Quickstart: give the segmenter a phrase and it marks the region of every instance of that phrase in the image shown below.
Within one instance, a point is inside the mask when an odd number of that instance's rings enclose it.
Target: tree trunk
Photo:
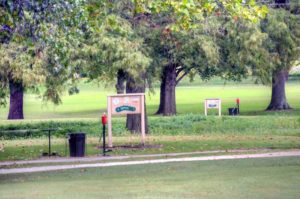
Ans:
[[[116,86],[117,94],[124,94],[125,90],[125,89],[126,73],[122,70],[118,70],[117,77],[117,81]]]
[[[18,119],[24,119],[23,110],[23,98],[24,88],[22,84],[22,82],[15,82],[12,80],[9,81],[10,97],[10,105],[8,118],[9,120]]]
[[[287,102],[286,98],[285,89],[285,84],[288,78],[288,72],[284,70],[282,70],[273,74],[272,83],[272,94],[271,101],[267,109],[268,110],[282,110],[291,109],[291,108]]]
[[[133,133],[141,133],[141,118],[140,114],[127,114],[126,127],[127,129]],[[145,86],[144,84],[142,85],[137,84],[133,78],[129,77],[127,78],[126,87],[126,93],[145,93]],[[146,104],[144,105],[145,109],[145,133],[148,133],[148,123],[146,109]]]
[[[164,116],[175,115],[176,113],[176,95],[175,91],[176,87],[176,80],[177,76],[176,71],[176,66],[172,65],[171,65],[164,68],[161,80],[160,93],[160,103],[159,108],[156,114],[163,114]]]

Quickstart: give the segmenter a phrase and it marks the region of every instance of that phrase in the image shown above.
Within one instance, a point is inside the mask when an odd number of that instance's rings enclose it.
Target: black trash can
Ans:
[[[229,114],[229,115],[233,116],[238,115],[238,108],[228,108]]]
[[[68,134],[69,142],[69,146],[70,156],[73,157],[84,157],[85,153],[85,141],[86,137],[85,133],[70,133]]]

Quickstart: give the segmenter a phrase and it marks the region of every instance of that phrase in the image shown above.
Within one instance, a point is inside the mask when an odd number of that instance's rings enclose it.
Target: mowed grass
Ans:
[[[10,175],[0,175],[0,198],[32,199],[39,198],[51,199],[70,198],[78,199],[109,198],[160,198],[165,199],[172,198],[206,198],[210,199],[219,198],[230,199],[235,198],[239,199],[248,198],[254,199],[299,198],[300,192],[300,160],[298,156],[285,158],[270,158],[197,162],[191,162],[145,165],[73,170],[43,173]],[[155,93],[147,96],[147,107],[150,133],[147,137],[147,144],[161,146],[157,148],[117,150],[110,151],[110,155],[147,154],[235,149],[287,149],[300,148],[300,82],[295,82],[287,84],[287,93],[288,101],[295,110],[286,112],[264,112],[270,100],[271,88],[248,83],[244,84],[231,84],[224,85],[220,82],[216,84],[182,84],[176,91],[178,116],[168,117],[153,116],[158,106],[159,98],[159,90],[155,88]],[[31,128],[36,129],[50,127],[59,127],[65,130],[52,137],[52,151],[58,152],[62,156],[69,156],[67,139],[63,138],[66,132],[76,132],[81,131],[87,133],[86,154],[90,156],[101,153],[99,139],[101,131],[100,118],[101,114],[106,111],[106,95],[114,93],[113,89],[98,87],[93,84],[81,84],[81,94],[63,97],[63,104],[59,106],[43,105],[36,95],[26,93],[25,100],[25,121],[6,121],[7,108],[0,108],[0,129],[10,129]],[[3,137],[0,141],[0,161],[12,160],[35,159],[40,157],[41,153],[48,151],[47,137],[39,135],[28,139],[19,138],[7,140]],[[241,116],[235,117],[226,116],[220,117],[204,117],[203,104],[204,98],[222,98],[223,113],[227,115],[227,108],[234,106],[236,97],[241,98]],[[131,134],[124,128],[125,118],[113,118],[114,145],[135,145],[140,143],[140,136]]]
[[[10,175],[0,175],[0,197],[3,199],[60,199],[71,198],[75,199],[112,198],[134,198],[169,199],[180,198],[233,199],[242,199],[246,198],[257,199],[295,199],[299,198],[300,192],[300,159],[297,157],[288,157],[283,158],[270,158],[250,159],[189,162],[113,167],[104,168],[80,169],[42,173]]]
[[[274,112],[264,112],[269,102],[271,91],[270,87],[255,85],[250,82],[239,84],[232,83],[225,85],[220,83],[212,84],[197,83],[189,86],[185,83],[177,88],[177,105],[178,115],[171,117],[154,116],[159,100],[159,93],[157,89],[155,94],[147,95],[147,104],[149,131],[150,135],[147,144],[162,145],[162,148],[138,150],[115,150],[110,154],[115,155],[184,152],[225,149],[262,148],[283,149],[300,148],[300,82],[287,83],[287,97],[290,104],[294,109],[290,111]],[[85,132],[92,141],[87,141],[87,155],[94,155],[99,153],[99,140],[102,130],[100,120],[101,114],[106,111],[106,98],[108,94],[114,93],[112,89],[97,87],[94,83],[80,84],[81,94],[70,96],[64,95],[62,105],[55,107],[50,104],[42,106],[40,100],[35,95],[27,94],[25,98],[25,114],[26,120],[20,121],[5,121],[7,109],[1,109],[0,122],[0,161],[10,160],[31,159],[38,158],[42,152],[47,152],[48,148],[47,138],[44,132],[35,132],[25,139],[21,136],[5,135],[1,131],[16,129],[34,129],[61,128],[58,132],[53,133],[53,137],[61,137],[53,141],[53,150],[64,156],[68,156],[68,145],[66,135],[70,132]],[[219,96],[222,100],[223,113],[227,115],[227,108],[235,106],[235,100],[238,96],[241,100],[241,116],[235,117],[228,116],[218,117],[210,116],[205,118],[203,108],[203,102],[205,98],[214,98]],[[137,139],[125,129],[125,117],[113,117],[113,133],[114,141],[120,145],[129,145],[139,143],[139,136]],[[216,111],[210,111],[210,115],[216,114]],[[37,138],[42,139],[43,143],[36,141]]]
[[[176,91],[177,109],[178,114],[184,114],[191,113],[204,114],[204,99],[209,98],[222,98],[222,110],[223,114],[228,114],[227,108],[235,106],[235,100],[238,96],[241,101],[241,114],[244,115],[271,114],[264,112],[270,100],[271,92],[271,87],[258,85],[249,83],[245,84],[239,84],[235,83],[225,84],[199,83],[190,85],[185,82],[182,86],[177,87]],[[94,83],[87,83],[89,84],[80,83],[80,93],[76,95],[69,95],[65,94],[62,99],[63,105],[55,106],[50,103],[45,104],[36,94],[25,94],[24,105],[25,119],[43,119],[66,118],[99,118],[103,112],[106,112],[106,97],[110,94],[115,94],[113,86],[105,88]],[[297,111],[293,111],[286,115],[300,115],[300,82],[295,81],[287,84],[286,92],[289,103]],[[153,115],[157,110],[159,102],[159,89],[154,89],[155,93],[147,93],[146,96],[147,109],[148,115]],[[5,120],[7,116],[8,107],[4,108],[0,108],[0,119]]]
[[[150,133],[147,137],[147,145],[161,146],[158,148],[134,149],[114,149],[111,155],[145,154],[185,152],[215,150],[264,148],[273,149],[285,149],[300,148],[300,118],[295,116],[272,116],[268,115],[229,117],[231,116],[215,117],[206,117],[196,114],[188,114],[171,117],[149,117],[149,129]],[[62,156],[69,156],[68,143],[66,136],[68,132],[85,132],[87,136],[86,155],[90,156],[101,153],[100,145],[103,146],[99,141],[102,130],[99,120],[73,121],[55,121],[45,122],[35,121],[13,122],[6,122],[0,128],[5,129],[38,129],[58,127],[63,130],[53,133],[52,139],[52,152],[57,152]],[[7,134],[3,134],[8,138],[0,141],[2,148],[0,152],[0,161],[11,160],[36,159],[40,157],[42,153],[48,151],[48,139],[45,135],[45,132],[34,132],[26,139],[19,134],[17,138]],[[140,136],[128,132],[125,127],[125,118],[113,118],[113,138],[114,144],[118,146],[123,145],[127,146],[140,144]]]
[[[259,136],[247,135],[202,135],[171,136],[147,136],[146,146],[152,146],[155,148],[115,148],[107,154],[114,156],[127,155],[158,154],[204,151],[224,150],[239,149],[273,149],[280,150],[300,148],[300,136],[294,136],[266,135]],[[5,146],[4,150],[0,152],[0,161],[39,159],[43,152],[48,152],[48,142],[47,138],[40,138],[38,139],[8,140],[2,142]],[[93,137],[88,137],[86,144],[86,156],[93,156],[102,154],[102,144],[99,143],[99,138]],[[56,138],[52,140],[52,152],[56,152],[61,156],[69,156],[69,147],[66,139],[60,139]],[[136,146],[140,144],[140,136],[129,136],[125,137],[114,137],[114,146]]]

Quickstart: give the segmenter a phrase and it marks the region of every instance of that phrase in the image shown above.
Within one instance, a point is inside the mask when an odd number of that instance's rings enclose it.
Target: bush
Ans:
[[[24,122],[5,125],[0,126],[0,137],[6,139],[11,139],[20,137],[24,138],[33,137],[41,137],[47,135],[48,132],[47,129],[58,129],[54,131],[51,134],[57,137],[65,137],[68,133],[73,132],[87,132],[92,135],[97,133],[100,129],[99,123],[94,121],[78,122],[79,121],[58,122],[51,121],[47,122],[28,122],[30,123]]]
[[[259,134],[268,135],[283,135],[300,136],[300,118],[296,117],[274,116],[259,116],[255,117],[243,116],[233,117],[229,116],[217,117],[207,117],[197,114],[186,114],[188,115],[183,115],[168,117],[148,117],[149,130],[152,135],[193,135],[218,134],[234,134],[255,135]],[[6,139],[39,137],[47,135],[47,131],[42,131],[50,128],[59,129],[51,134],[58,137],[65,137],[68,133],[75,132],[84,132],[92,136],[100,136],[102,132],[102,125],[100,121],[92,120],[88,121],[59,121],[23,122],[0,125],[0,138]],[[120,118],[113,118],[113,136],[120,136],[129,135],[129,133],[125,127],[125,117]],[[15,131],[8,132],[13,129]]]
[[[300,74],[290,74],[288,80],[289,81],[297,81],[298,80],[299,82],[300,78]]]

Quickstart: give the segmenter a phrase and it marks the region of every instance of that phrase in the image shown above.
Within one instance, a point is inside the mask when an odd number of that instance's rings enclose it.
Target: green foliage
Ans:
[[[221,69],[224,78],[231,79],[239,81],[247,76],[251,75],[256,77],[257,82],[261,82],[264,84],[268,84],[271,82],[273,73],[277,71],[284,70],[289,71],[295,62],[299,57],[300,36],[299,31],[299,15],[295,15],[283,9],[271,9],[266,19],[262,20],[260,24],[253,24],[241,19],[237,22],[225,22],[224,30],[225,34],[221,35],[219,39],[219,43],[221,47]]]
[[[86,65],[84,72],[92,79],[98,79],[106,81],[114,79],[118,70],[123,70],[136,78],[141,76],[142,71],[148,71],[148,76],[153,76],[154,71],[160,71],[160,68],[172,63],[183,67],[181,77],[189,73],[192,77],[194,73],[199,73],[203,78],[207,78],[216,72],[215,68],[218,62],[218,47],[214,39],[202,25],[203,20],[208,16],[214,12],[223,12],[230,15],[239,15],[247,19],[254,21],[263,16],[266,12],[265,7],[257,7],[253,1],[247,6],[243,6],[240,1],[225,2],[221,1],[219,3],[196,1],[163,1],[155,0],[151,1],[139,0],[134,0],[130,1],[114,1],[99,3],[91,1],[88,9],[89,13],[89,20],[93,30],[89,35],[79,54],[82,59],[81,65]],[[106,10],[104,15],[101,15],[100,9]],[[153,64],[149,57],[150,55],[153,59]],[[151,63],[152,67],[148,68]]]
[[[218,35],[218,43],[220,47],[220,67],[218,68],[223,77],[231,80],[240,81],[248,75],[252,74],[253,71],[262,71],[266,73],[259,73],[262,75],[264,74],[267,79],[271,78],[269,73],[270,69],[268,62],[268,52],[262,47],[267,37],[267,35],[261,32],[258,24],[250,23],[244,20],[240,20],[236,22],[225,21],[224,24],[222,33]]]
[[[58,0],[56,1],[0,1],[0,11],[1,19],[0,24],[2,28],[0,36],[1,47],[0,48],[1,57],[4,57],[0,64],[1,73],[0,76],[1,88],[5,91],[0,94],[2,104],[5,104],[5,98],[7,93],[9,81],[22,83],[24,88],[37,90],[39,84],[45,84],[46,88],[43,96],[45,100],[50,100],[56,104],[61,103],[60,96],[68,79],[73,79],[72,56],[71,58],[72,51],[78,47],[78,42],[86,27],[84,25],[86,22],[83,6],[84,1],[80,0],[74,0],[66,1]]]
[[[25,86],[29,87],[29,88],[41,83],[44,81],[44,77],[42,69],[44,62],[38,55],[35,51],[35,47],[31,47],[24,44],[21,45],[14,42],[11,42],[7,44],[2,44],[0,47],[0,54],[1,58],[0,63],[0,78],[1,82],[4,86],[7,85],[10,80],[14,79],[14,81],[22,81]]]
[[[81,54],[83,62],[85,65],[84,70],[88,77],[92,79],[96,79],[103,80],[107,82],[114,80],[116,76],[118,70],[122,69],[133,76],[138,77],[140,72],[145,70],[150,63],[151,59],[142,51],[142,40],[140,39],[129,40],[128,38],[120,36],[109,36],[109,33],[94,33],[89,39],[87,43],[85,43],[82,49]]]
[[[131,1],[108,1],[98,2],[90,1],[87,5],[86,13],[88,17],[88,26],[91,28],[85,34],[84,39],[79,46],[81,48],[76,52],[73,53],[78,60],[77,65],[81,72],[82,73],[87,75],[90,80],[94,80],[103,81],[109,83],[115,80],[118,70],[122,70],[135,78],[139,77],[146,69],[150,65],[151,59],[148,55],[143,42],[143,38],[137,35],[132,26],[132,12],[125,9],[129,9],[130,9],[132,5],[126,5]],[[128,6],[123,10],[124,6]]]
[[[274,65],[274,71],[279,71],[283,69],[289,71],[295,62],[298,60],[300,52],[300,22],[299,24],[300,19],[300,15],[295,15],[285,10],[281,9],[279,10],[272,10],[268,16],[267,20],[262,23],[262,31],[268,34],[268,38],[264,46],[266,47],[269,53],[269,58],[270,64]]]
[[[241,39],[234,44],[231,38],[226,42],[224,37],[220,38],[220,31],[224,30],[229,32],[232,27],[236,31],[236,35],[240,34],[241,28],[238,28],[237,21],[244,21],[248,26],[257,27],[253,22],[257,22],[266,15],[268,9],[264,6],[257,6],[254,1],[248,1],[243,3],[240,1],[220,1],[216,2],[198,1],[159,1],[161,0],[145,1],[134,1],[138,11],[142,16],[137,30],[145,39],[146,44],[151,47],[151,57],[153,57],[153,63],[149,71],[160,77],[164,68],[172,65],[177,67],[177,84],[185,75],[189,75],[192,80],[197,73],[204,79],[209,79],[211,76],[224,74],[226,79],[240,80],[248,71],[244,65],[248,65],[253,68],[253,62],[260,57],[265,55],[254,55],[256,51],[260,46],[256,39],[262,35],[254,34],[259,31],[246,32],[251,29],[247,27],[244,31],[243,39],[251,38],[250,42],[243,44]],[[245,52],[239,52],[242,44]],[[250,50],[253,55],[251,58],[248,54]],[[229,37],[233,38],[235,36],[231,33]],[[231,23],[231,28],[227,25]],[[264,60],[263,58],[260,65]]]
[[[135,0],[133,1],[136,5],[136,12],[144,13],[148,12],[152,14],[163,13],[167,13],[172,22],[169,26],[170,26],[172,30],[188,29],[201,27],[201,22],[209,15],[217,13],[217,16],[221,14],[236,19],[239,17],[248,20],[252,22],[257,22],[261,18],[265,17],[268,11],[267,6],[260,6],[256,5],[255,1],[251,0],[244,2],[237,0],[225,1],[227,0],[222,0],[214,2],[209,1],[191,0],[146,0]]]
[[[45,122],[39,122],[25,123],[27,122],[16,124],[11,124],[3,126],[0,126],[0,137],[4,138],[4,139],[27,138],[34,138],[46,136],[48,135],[48,133],[47,129],[56,129],[58,130],[52,131],[52,135],[59,137],[66,137],[68,133],[84,132],[88,132],[91,135],[98,135],[96,134],[100,132],[100,124],[96,122],[76,122],[78,121],[70,122],[56,122],[49,121]]]

